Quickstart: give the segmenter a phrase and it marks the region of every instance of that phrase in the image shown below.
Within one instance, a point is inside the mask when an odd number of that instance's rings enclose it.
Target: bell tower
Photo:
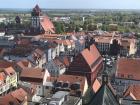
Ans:
[[[31,23],[32,21],[31,26],[35,29],[39,29],[40,27],[40,22],[41,10],[39,6],[37,4],[33,9],[31,14],[32,18],[31,21],[32,19]]]

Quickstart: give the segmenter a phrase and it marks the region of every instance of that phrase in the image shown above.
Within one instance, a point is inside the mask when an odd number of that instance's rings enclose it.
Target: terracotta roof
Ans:
[[[0,81],[4,81],[6,77],[5,73],[4,72],[0,72]]]
[[[17,90],[16,90],[10,94],[15,98],[20,102],[22,102],[26,99],[25,98],[27,95],[26,91],[21,88]]]
[[[45,16],[41,22],[42,27],[43,27],[46,32],[50,31],[51,33],[55,33],[54,29],[54,25],[53,24],[50,20],[49,17]]]
[[[8,94],[4,96],[1,96],[0,99],[0,105],[9,105],[13,104],[11,105],[20,105],[20,104],[14,97],[9,94]],[[10,104],[10,103],[11,103],[11,104]]]
[[[94,59],[93,55],[88,49],[84,49],[81,53],[84,58],[88,64],[90,67],[92,63],[93,63]]]
[[[111,40],[111,37],[97,37],[99,38],[95,38],[95,41],[98,43],[106,43],[110,44]]]
[[[26,59],[22,60],[21,60],[17,62],[17,64],[20,68],[24,69],[24,68],[28,67],[28,66],[30,62]]]
[[[41,80],[44,76],[44,72],[42,72],[42,69],[38,68],[24,68],[26,69],[22,70],[20,77],[24,77],[37,78],[41,78]]]
[[[22,70],[20,77],[20,80],[23,81],[28,82],[34,84],[42,84],[43,82],[43,80],[45,72],[43,72],[43,70],[39,68],[24,68],[26,69]]]
[[[119,60],[118,58],[117,64],[116,77],[121,78],[129,79],[140,80],[140,59],[138,58],[134,59],[130,58],[120,58]]]
[[[84,49],[81,53],[84,58],[90,67],[91,67],[91,65],[95,62],[97,62],[95,61],[99,58],[101,58],[101,56],[98,50],[94,44],[90,46],[90,52],[88,49]]]
[[[7,68],[14,65],[14,63],[13,62],[9,62],[4,60],[0,60],[0,68]]]
[[[82,76],[66,75],[60,75],[57,79],[57,81],[68,82],[71,84],[76,83],[80,83],[80,88],[83,93],[84,90],[86,81],[87,81],[86,77]]]
[[[90,52],[93,56],[94,57],[94,61],[92,62],[95,62],[100,56],[101,58],[101,55],[98,50],[96,46],[94,45],[96,44],[94,44],[90,46]]]
[[[130,97],[134,99],[132,100],[140,100],[140,93],[139,95],[140,91],[140,85],[130,85],[126,91],[125,92],[123,96],[125,97],[123,98]]]
[[[99,79],[96,79],[93,84],[92,88],[95,94],[100,88],[101,86],[101,83],[97,80]]]
[[[7,67],[9,68],[5,68],[4,71],[6,74],[11,75],[15,74],[17,72],[11,67]]]

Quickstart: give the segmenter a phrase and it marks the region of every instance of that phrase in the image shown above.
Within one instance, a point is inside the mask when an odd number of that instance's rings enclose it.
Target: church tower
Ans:
[[[41,10],[39,6],[37,4],[33,9],[31,14],[32,18],[31,21],[32,19],[31,23],[32,21],[31,26],[35,29],[40,29],[40,22]]]

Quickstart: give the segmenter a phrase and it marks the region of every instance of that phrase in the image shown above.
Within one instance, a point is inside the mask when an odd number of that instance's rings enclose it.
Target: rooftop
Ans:
[[[135,59],[131,58],[120,58],[119,60],[118,58],[116,72],[116,77],[120,78],[129,79],[140,80],[140,59],[138,58],[133,58]]]

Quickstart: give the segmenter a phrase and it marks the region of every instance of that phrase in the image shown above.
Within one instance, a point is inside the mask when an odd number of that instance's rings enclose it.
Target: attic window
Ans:
[[[121,77],[124,77],[124,74],[121,74]]]
[[[128,78],[132,79],[133,77],[133,75],[128,75]]]

